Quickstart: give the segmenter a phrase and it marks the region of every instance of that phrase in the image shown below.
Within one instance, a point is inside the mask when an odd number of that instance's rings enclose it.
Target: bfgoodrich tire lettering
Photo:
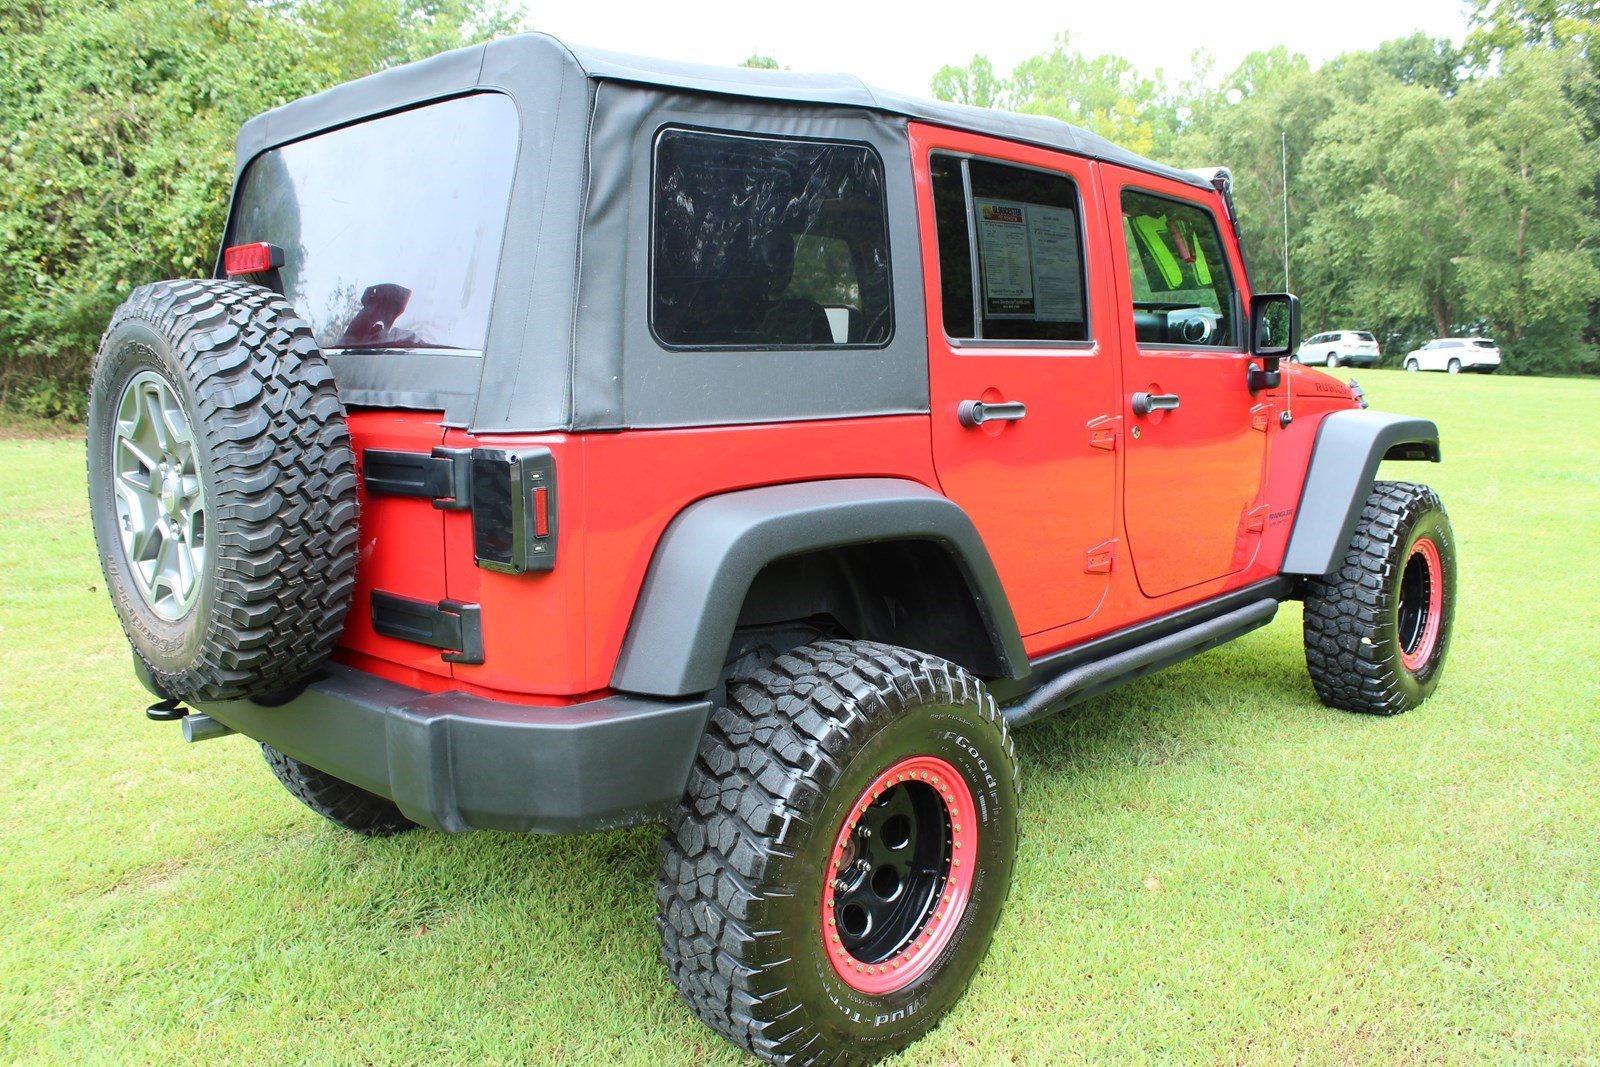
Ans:
[[[279,693],[295,685],[320,666],[339,638],[352,595],[357,548],[356,475],[344,415],[328,365],[305,324],[279,295],[259,286],[230,281],[166,281],[140,288],[119,308],[104,336],[92,370],[87,447],[91,519],[107,584],[122,626],[155,686],[171,698],[210,701]],[[206,550],[193,599],[177,617],[163,617],[134,580],[119,529],[115,465],[117,406],[129,383],[138,376],[171,389],[187,419],[206,507]]]
[[[1374,486],[1337,573],[1308,582],[1304,606],[1304,637],[1308,669],[1320,700],[1330,706],[1368,714],[1395,715],[1416,707],[1435,691],[1451,638],[1455,597],[1456,547],[1449,519],[1437,495],[1425,485],[1381,481]]]
[[[729,703],[713,714],[684,800],[664,842],[657,892],[664,959],[682,996],[701,1019],[723,1036],[769,1061],[800,1064],[870,1063],[905,1046],[930,1029],[959,998],[985,954],[1009,889],[1017,837],[1018,797],[1014,748],[992,698],[977,680],[944,660],[877,643],[828,639],[785,654],[749,679],[729,685]],[[918,755],[954,768],[974,798],[975,855],[959,857],[974,868],[970,897],[929,968],[908,984],[878,995],[864,992],[843,981],[827,953],[838,950],[823,917],[835,847],[858,799],[887,771]]]

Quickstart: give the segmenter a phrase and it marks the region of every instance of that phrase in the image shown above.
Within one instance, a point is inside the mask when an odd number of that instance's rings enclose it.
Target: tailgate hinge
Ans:
[[[1117,448],[1121,430],[1122,417],[1114,415],[1106,415],[1095,418],[1088,423],[1090,447],[1103,450],[1113,451]]]
[[[1108,539],[1086,550],[1084,572],[1092,574],[1107,574],[1112,571],[1116,555],[1118,539]]]
[[[470,468],[471,450],[435,447],[430,455],[403,451],[368,449],[363,453],[362,474],[368,493],[432,499],[433,507],[445,510],[467,510],[470,506]]]
[[[374,630],[381,635],[441,649],[441,658],[446,662],[476,665],[485,662],[480,606],[447,599],[434,603],[374,590],[371,597],[371,619]]]

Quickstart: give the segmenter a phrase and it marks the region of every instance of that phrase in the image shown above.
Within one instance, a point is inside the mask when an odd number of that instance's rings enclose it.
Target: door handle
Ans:
[[[1180,406],[1180,397],[1176,394],[1154,394],[1146,392],[1137,392],[1133,394],[1131,404],[1133,412],[1137,415],[1144,416],[1152,412],[1177,410]]]
[[[1025,404],[1016,401],[991,403],[975,400],[961,401],[958,408],[958,419],[963,426],[975,427],[991,421],[1016,421],[1021,419],[1027,414]]]

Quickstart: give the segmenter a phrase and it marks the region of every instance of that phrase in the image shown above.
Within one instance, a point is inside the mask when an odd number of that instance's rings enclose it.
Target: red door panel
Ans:
[[[1237,251],[1217,195],[1144,173],[1102,164],[1107,228],[1112,230],[1122,344],[1123,412],[1127,428],[1124,490],[1124,526],[1139,587],[1147,597],[1158,597],[1236,573],[1252,560],[1263,524],[1258,522],[1268,434],[1265,417],[1253,412],[1259,403],[1248,390],[1243,317],[1249,302]],[[1124,231],[1122,205],[1124,188],[1177,201],[1202,207],[1213,217],[1224,262],[1204,264],[1207,271],[1230,271],[1238,298],[1232,311],[1235,345],[1209,348],[1179,343],[1187,311],[1173,310],[1175,325],[1158,327],[1173,336],[1151,339],[1150,315],[1160,316],[1161,294],[1135,293],[1134,267]],[[1177,397],[1178,408],[1136,413],[1136,396]],[[1173,241],[1185,253],[1195,241],[1192,231]],[[1146,340],[1139,340],[1138,312],[1144,314]]]
[[[972,518],[993,558],[1024,636],[1088,617],[1102,603],[1109,580],[1115,523],[1117,348],[1113,337],[1112,286],[1103,269],[1107,240],[1104,216],[1094,208],[1096,179],[1090,162],[1073,156],[912,123],[911,128],[928,313],[932,449],[940,487]],[[985,341],[956,343],[946,336],[931,156],[1016,165],[1073,179],[1078,189],[1087,288],[1083,295],[1090,338],[1078,343]],[[966,402],[1022,402],[1027,413],[1016,421],[963,422],[960,407]],[[945,269],[960,270],[958,257],[945,263]],[[981,301],[991,294],[980,282]]]

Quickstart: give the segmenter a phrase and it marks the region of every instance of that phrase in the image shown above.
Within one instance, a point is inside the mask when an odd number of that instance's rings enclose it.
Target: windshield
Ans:
[[[283,248],[282,293],[312,326],[319,346],[344,350],[447,349],[483,350],[518,142],[515,104],[501,94],[479,94],[453,99],[353,125],[273,149],[252,161],[240,182],[228,245],[265,241]]]

